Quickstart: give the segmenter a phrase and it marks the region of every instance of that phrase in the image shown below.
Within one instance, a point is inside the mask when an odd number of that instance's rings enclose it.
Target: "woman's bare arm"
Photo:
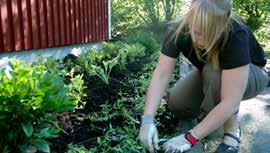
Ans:
[[[163,95],[164,95],[166,88],[174,70],[177,59],[169,57],[161,53],[160,54],[159,59],[156,67],[152,75],[152,77],[149,85],[147,91],[146,99],[146,103],[144,111],[144,115],[156,115],[156,113]]]
[[[238,109],[247,85],[249,70],[249,65],[245,65],[240,67],[228,70],[223,70],[222,72],[221,87],[221,102],[210,112],[209,113],[203,121],[196,126],[194,128],[194,132],[195,130],[197,134],[200,139],[204,138],[206,136],[222,125],[223,125],[225,121],[229,119]]]

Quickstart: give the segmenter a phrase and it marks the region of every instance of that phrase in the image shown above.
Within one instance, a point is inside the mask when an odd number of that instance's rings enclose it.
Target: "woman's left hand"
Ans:
[[[192,145],[185,137],[185,134],[182,134],[180,135],[168,140],[167,142],[162,145],[164,146],[162,146],[166,153],[167,152],[181,152],[181,153],[185,151],[190,150]]]

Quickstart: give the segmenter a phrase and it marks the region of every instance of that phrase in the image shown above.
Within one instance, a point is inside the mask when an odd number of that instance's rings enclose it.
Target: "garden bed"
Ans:
[[[158,56],[158,52],[148,51],[148,53],[141,52],[141,55],[137,53],[133,60],[126,62],[124,70],[118,65],[114,66],[110,73],[109,84],[95,75],[91,75],[83,69],[81,57],[75,57],[72,55],[67,56],[63,61],[63,63],[69,70],[73,68],[78,69],[73,73],[78,73],[83,74],[83,78],[85,86],[84,93],[86,94],[82,100],[85,104],[85,106],[68,112],[58,113],[57,117],[60,127],[64,130],[60,132],[59,137],[50,140],[52,152],[59,153],[71,151],[78,146],[82,146],[91,152],[117,152],[120,148],[124,151],[135,152],[143,152],[145,151],[140,144],[138,138],[140,123],[140,117],[142,114],[147,86]],[[171,116],[166,104],[163,104],[163,110],[159,110],[158,121],[159,121],[158,128],[163,129],[159,131],[161,135],[172,134],[176,131],[177,120]],[[168,116],[172,117],[168,120]],[[128,145],[124,143],[129,143]]]

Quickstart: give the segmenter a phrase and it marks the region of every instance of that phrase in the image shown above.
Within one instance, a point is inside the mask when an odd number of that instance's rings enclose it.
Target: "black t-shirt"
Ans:
[[[264,52],[262,48],[249,28],[245,24],[240,24],[236,21],[232,21],[232,30],[230,31],[228,40],[225,46],[219,49],[220,50],[219,55],[219,65],[221,69],[230,69],[245,65],[251,63],[261,67],[265,66],[266,62],[264,58]],[[181,51],[185,57],[196,67],[201,70],[205,64],[203,61],[198,60],[195,51],[191,51],[192,45],[192,40],[188,32],[187,33],[187,28],[184,28],[180,35],[177,37],[177,41],[175,42],[174,34],[176,30],[178,23],[169,25],[164,37],[162,48],[161,52],[166,55],[173,58],[177,58]],[[202,58],[205,59],[205,57]]]

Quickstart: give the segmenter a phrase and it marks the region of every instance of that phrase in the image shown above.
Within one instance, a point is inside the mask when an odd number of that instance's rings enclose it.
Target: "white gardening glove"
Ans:
[[[154,123],[154,116],[150,115],[143,115],[140,129],[139,138],[142,144],[150,153],[154,153],[155,151],[160,149],[158,145],[158,132],[156,127]]]
[[[165,143],[162,146],[166,153],[167,152],[180,152],[182,153],[191,149],[191,147],[197,143],[199,141],[197,137],[191,129],[187,134],[182,134],[171,139],[170,139]]]

